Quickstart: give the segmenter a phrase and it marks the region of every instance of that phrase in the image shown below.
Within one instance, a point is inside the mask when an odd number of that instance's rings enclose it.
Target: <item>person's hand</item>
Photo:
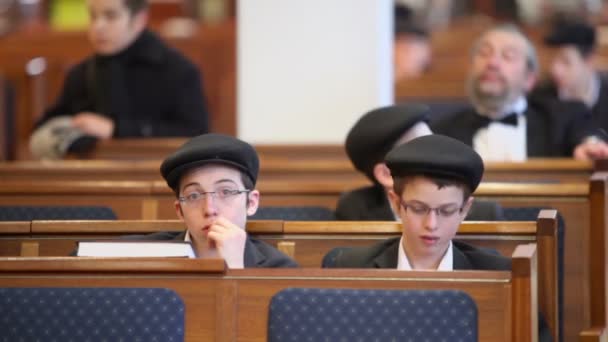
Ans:
[[[608,144],[601,140],[595,139],[591,139],[585,141],[577,146],[574,151],[573,156],[575,159],[582,160],[590,160],[608,158]]]
[[[225,261],[229,268],[244,268],[244,256],[245,244],[247,236],[245,230],[233,224],[233,223],[222,217],[220,217],[210,226],[207,238],[210,243],[214,245],[209,247],[215,247],[220,255]]]
[[[110,119],[102,115],[90,112],[82,112],[75,115],[72,120],[72,125],[77,128],[89,135],[95,136],[101,139],[108,139],[112,137],[114,130],[114,122]]]

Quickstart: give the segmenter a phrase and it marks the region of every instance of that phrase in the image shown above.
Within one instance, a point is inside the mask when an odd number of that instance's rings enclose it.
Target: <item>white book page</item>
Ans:
[[[146,241],[136,242],[124,242],[79,242],[77,256],[98,257],[179,257],[196,258],[195,254],[190,243],[182,242],[150,242]]]

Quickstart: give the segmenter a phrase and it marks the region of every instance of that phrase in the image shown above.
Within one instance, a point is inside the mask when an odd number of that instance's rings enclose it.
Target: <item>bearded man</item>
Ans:
[[[608,146],[602,139],[602,133],[593,125],[590,112],[578,102],[559,102],[548,99],[534,99],[526,98],[526,94],[534,85],[537,76],[538,62],[535,50],[532,44],[515,25],[501,25],[484,32],[473,45],[467,81],[467,91],[472,107],[445,117],[431,124],[433,133],[446,135],[459,140],[473,147],[485,161],[523,161],[530,157],[566,157],[571,156],[577,159],[594,159],[608,157]]]

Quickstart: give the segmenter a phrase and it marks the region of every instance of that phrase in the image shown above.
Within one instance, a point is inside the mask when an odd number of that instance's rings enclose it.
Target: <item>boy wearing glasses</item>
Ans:
[[[426,105],[418,104],[400,104],[376,108],[363,115],[350,130],[345,141],[345,150],[354,167],[366,176],[374,184],[346,192],[341,195],[335,210],[336,219],[350,221],[380,221],[399,220],[396,210],[392,206],[388,193],[393,187],[393,180],[391,174],[384,161],[386,154],[393,148],[421,136],[432,134],[427,124],[431,114],[430,110]],[[475,201],[466,219],[471,220],[501,220],[503,216],[502,209],[497,203],[490,201]]]
[[[510,259],[490,253],[464,243],[452,240],[471,207],[473,200],[472,194],[479,184],[483,174],[484,166],[481,158],[473,149],[457,140],[439,135],[428,135],[416,138],[393,149],[386,157],[386,164],[390,171],[394,181],[393,190],[389,192],[389,198],[401,221],[403,229],[401,237],[389,239],[373,246],[346,250],[337,256],[334,267],[349,268],[394,268],[402,270],[457,270],[468,269],[491,270],[510,270]]]
[[[161,172],[168,185],[176,194],[175,208],[178,217],[184,221],[187,230],[181,233],[164,232],[148,236],[149,239],[191,241],[194,251],[198,257],[222,257],[229,268],[270,267],[298,267],[295,262],[271,246],[248,236],[245,230],[247,216],[255,214],[259,204],[260,193],[255,187],[259,169],[259,160],[255,149],[247,143],[235,138],[218,134],[204,134],[191,139],[164,160],[161,166]]]

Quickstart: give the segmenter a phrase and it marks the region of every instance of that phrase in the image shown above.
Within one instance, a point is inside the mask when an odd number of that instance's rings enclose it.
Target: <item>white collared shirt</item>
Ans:
[[[514,113],[518,113],[518,122],[517,126],[510,125],[499,122],[492,122],[486,127],[479,129],[475,134],[473,138],[473,146],[476,152],[481,156],[484,161],[525,161],[527,158],[527,125],[526,118],[523,114],[527,108],[527,100],[522,96],[504,111],[503,115],[497,119],[500,119],[507,114]]]
[[[438,266],[437,271],[453,271],[453,251],[452,242],[450,241],[448,248],[446,252],[442,258],[440,263]],[[403,235],[399,242],[399,248],[397,270],[413,270],[403,248]]]

